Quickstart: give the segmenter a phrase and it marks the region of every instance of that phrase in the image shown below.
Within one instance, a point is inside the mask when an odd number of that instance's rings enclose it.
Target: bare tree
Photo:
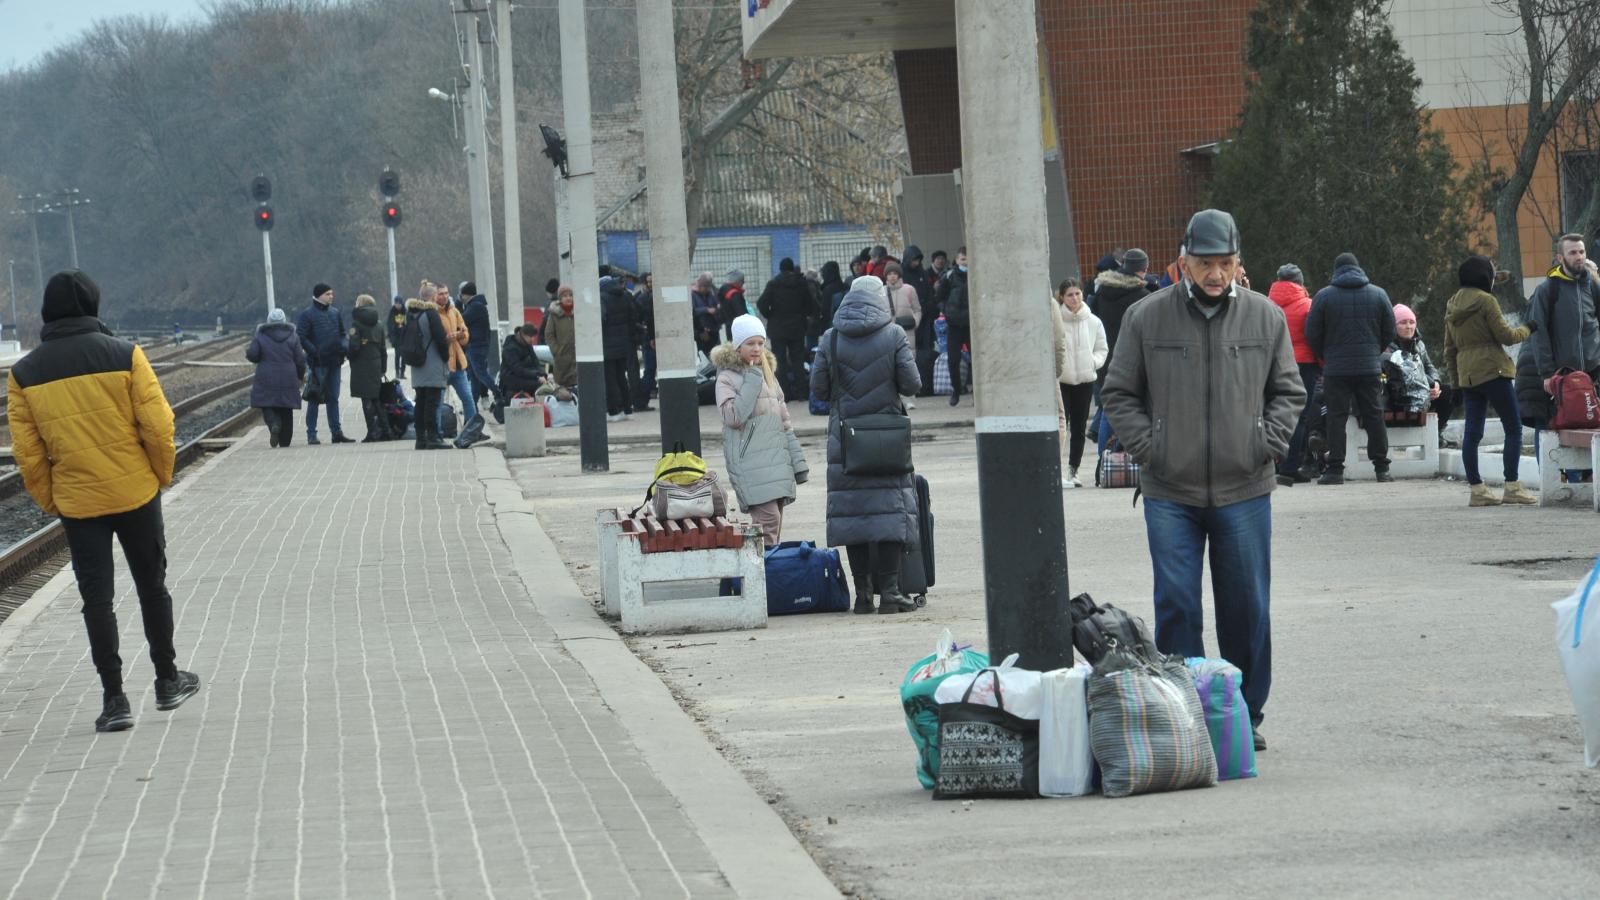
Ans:
[[[1526,90],[1526,101],[1509,107],[1504,137],[1511,160],[1510,170],[1492,164],[1492,150],[1484,140],[1482,157],[1472,167],[1472,175],[1481,186],[1484,203],[1493,214],[1498,265],[1512,274],[1505,294],[1519,307],[1524,306],[1522,252],[1518,216],[1538,166],[1564,122],[1570,123],[1569,106],[1575,99],[1596,97],[1595,70],[1600,63],[1600,0],[1492,0],[1517,25],[1527,58],[1518,60],[1512,81]],[[1592,224],[1599,208],[1584,215]]]

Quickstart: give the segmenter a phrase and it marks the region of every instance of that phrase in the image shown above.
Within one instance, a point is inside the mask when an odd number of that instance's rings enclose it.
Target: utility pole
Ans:
[[[587,472],[609,471],[604,366],[598,274],[598,256],[595,220],[591,106],[584,0],[559,0],[559,14],[563,105],[570,176],[566,179],[571,242],[572,285],[575,295],[577,357],[579,374],[581,468]]]
[[[20,344],[20,320],[18,316],[18,311],[15,275],[15,259],[8,259],[9,288],[13,317],[12,325],[15,339]]]
[[[669,452],[678,444],[698,454],[701,448],[689,276],[690,261],[687,229],[673,13],[670,0],[638,0],[636,15],[639,45],[651,240],[662,451]]]
[[[67,215],[70,266],[75,269],[79,268],[79,259],[75,228],[75,217],[74,212],[77,207],[89,205],[92,201],[82,197],[79,188],[69,188],[56,194],[52,202],[44,210],[52,212],[63,212]]]
[[[18,204],[25,204],[25,208],[13,211],[14,215],[26,215],[29,220],[32,241],[33,259],[35,268],[37,287],[40,297],[43,293],[44,282],[37,223],[37,218],[47,210],[43,196],[36,193],[30,198],[22,194],[17,195]]]
[[[512,3],[508,0],[494,0],[498,42],[500,137],[502,156],[503,209],[508,283],[505,312],[501,317],[502,322],[509,320],[517,328],[525,322],[524,282],[521,244],[519,164],[514,81]]]
[[[482,60],[483,24],[474,0],[462,0],[456,14],[470,16],[471,30],[462,34],[467,58],[465,85],[461,95],[466,120],[468,181],[474,256],[473,279],[479,290],[498,304],[491,203],[490,198],[485,121],[486,111],[485,73]]]
[[[561,283],[570,285],[572,281],[571,260],[571,245],[569,204],[566,179],[558,169],[555,173],[555,187],[556,229],[558,248],[558,272]]]
[[[967,243],[972,261],[969,291],[972,307],[978,474],[989,648],[997,658],[1019,651],[1023,668],[1045,671],[1073,664],[1068,576],[1054,377],[1050,366],[1017,366],[1015,359],[1050,359],[1052,351],[1048,238],[1040,131],[1015,125],[1039,120],[1040,94],[1037,44],[1016,37],[1036,32],[1036,0],[955,0],[963,165],[962,182]]]

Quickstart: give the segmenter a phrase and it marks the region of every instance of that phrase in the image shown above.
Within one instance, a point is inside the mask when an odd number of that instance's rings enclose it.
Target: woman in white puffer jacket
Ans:
[[[1086,438],[1086,430],[1097,372],[1105,363],[1110,352],[1103,324],[1085,305],[1081,286],[1076,279],[1069,278],[1060,282],[1055,295],[1056,307],[1061,323],[1057,333],[1056,372],[1061,394],[1061,405],[1068,431],[1069,457],[1069,475],[1063,482],[1064,487],[1081,487],[1082,483],[1078,476]]]

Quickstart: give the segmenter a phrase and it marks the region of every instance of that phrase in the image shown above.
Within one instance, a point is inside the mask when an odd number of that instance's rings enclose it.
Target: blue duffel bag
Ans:
[[[783,542],[765,553],[765,571],[768,613],[773,616],[803,613],[844,612],[850,609],[851,599],[838,550],[816,547],[812,541]]]

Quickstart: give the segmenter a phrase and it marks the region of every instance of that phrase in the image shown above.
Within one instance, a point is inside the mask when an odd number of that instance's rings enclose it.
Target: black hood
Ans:
[[[924,258],[923,253],[917,245],[908,245],[902,259],[903,263],[909,263],[922,260]]]
[[[80,270],[70,269],[58,273],[51,277],[45,288],[43,300],[42,319],[47,323],[62,319],[82,317],[97,317],[100,303],[100,292],[96,283]]]
[[[374,327],[378,322],[378,311],[376,306],[364,306],[353,309],[352,316],[352,320],[358,324],[368,327]]]

